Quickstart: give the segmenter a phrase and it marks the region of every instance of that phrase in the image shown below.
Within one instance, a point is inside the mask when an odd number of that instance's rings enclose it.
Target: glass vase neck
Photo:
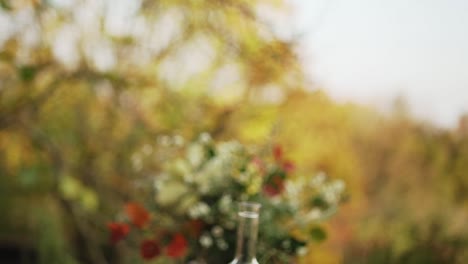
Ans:
[[[235,259],[229,264],[258,264],[256,257],[256,248],[258,232],[259,213],[261,205],[259,203],[245,202],[239,203],[238,218],[237,241]]]

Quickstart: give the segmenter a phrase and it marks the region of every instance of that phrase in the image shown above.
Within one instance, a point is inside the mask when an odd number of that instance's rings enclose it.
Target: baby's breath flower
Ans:
[[[177,174],[178,175],[183,175],[188,174],[191,172],[191,168],[189,163],[186,160],[182,159],[178,159],[173,162],[172,167],[173,173]]]
[[[300,247],[296,250],[296,254],[300,256],[302,256],[306,255],[308,251],[307,247]]]
[[[164,181],[159,182],[161,183],[156,184],[157,189],[156,200],[158,203],[164,206],[168,206],[178,201],[182,196],[186,194],[189,190],[188,186],[182,182],[178,181],[170,180],[166,180]]]
[[[212,233],[214,237],[218,237],[218,238],[222,236],[224,232],[223,228],[218,225],[214,226],[211,230],[211,234]]]
[[[336,191],[341,193],[342,192],[343,192],[346,186],[345,187],[345,182],[343,180],[339,179],[340,180],[336,180],[333,185],[334,185],[334,187]]]
[[[210,213],[210,209],[208,205],[207,204],[203,202],[199,202],[189,209],[188,213],[191,218],[194,219],[198,219],[202,217],[206,216]]]
[[[218,203],[218,207],[221,212],[223,213],[227,213],[231,210],[232,206],[232,197],[229,195],[223,195],[220,199]]]
[[[239,182],[244,184],[248,182],[249,178],[249,175],[246,173],[239,173],[237,178]]]
[[[201,133],[199,137],[199,141],[204,144],[207,144],[211,142],[212,140],[211,135],[208,133],[205,132]]]
[[[204,234],[200,237],[199,241],[201,245],[205,248],[208,248],[212,246],[213,242],[213,240],[209,234]]]
[[[324,172],[320,172],[311,179],[310,185],[314,187],[318,187],[322,185],[325,181],[327,176],[326,175]]]
[[[223,250],[223,251],[228,249],[229,246],[228,246],[227,242],[223,239],[217,239],[216,242],[217,247],[222,250]]]
[[[204,150],[202,145],[195,143],[192,144],[191,143],[187,149],[187,159],[190,164],[193,168],[197,168],[202,164],[204,157]]]
[[[335,204],[337,202],[338,198],[336,194],[333,190],[328,189],[328,190],[325,191],[324,196],[325,201],[326,201],[331,204]]]
[[[187,183],[193,183],[194,181],[194,175],[190,173],[186,173],[188,174],[184,174],[183,177],[184,181]]]
[[[316,209],[313,209],[308,213],[308,217],[309,219],[314,220],[319,219],[322,215],[322,214],[320,210],[315,208]]]

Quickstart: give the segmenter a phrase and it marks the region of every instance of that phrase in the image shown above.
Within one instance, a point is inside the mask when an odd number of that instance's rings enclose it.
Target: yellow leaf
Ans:
[[[82,190],[80,199],[81,205],[86,211],[90,211],[93,212],[97,210],[99,205],[99,202],[98,197],[95,191],[89,188],[83,188]]]
[[[71,176],[67,175],[63,176],[62,177],[59,184],[59,188],[61,192],[64,197],[65,198],[69,200],[76,200],[79,196],[82,191],[83,187],[81,183],[75,178]]]

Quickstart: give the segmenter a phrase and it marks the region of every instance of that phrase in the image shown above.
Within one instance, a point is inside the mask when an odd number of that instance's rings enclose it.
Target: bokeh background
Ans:
[[[109,245],[106,224],[125,201],[138,194],[138,179],[159,170],[158,164],[135,155],[162,135],[175,134],[191,139],[206,131],[216,139],[236,139],[247,144],[279,143],[302,171],[323,171],[346,182],[350,198],[326,225],[327,241],[313,244],[301,263],[468,263],[468,116],[462,114],[466,109],[466,49],[466,39],[458,35],[464,19],[460,12],[468,8],[462,1],[431,1],[422,6],[395,1],[394,5],[381,1],[355,1],[205,0],[115,0],[0,0],[0,231],[0,263],[118,263],[115,250]],[[421,62],[411,64],[414,52]],[[414,65],[400,68],[398,63]]]

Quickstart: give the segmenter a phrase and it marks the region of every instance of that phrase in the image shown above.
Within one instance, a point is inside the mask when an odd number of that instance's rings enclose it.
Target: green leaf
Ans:
[[[318,242],[322,242],[323,241],[327,238],[327,234],[326,233],[322,228],[318,227],[313,227],[310,231],[310,235],[312,239],[313,240]]]
[[[23,169],[19,175],[21,176],[19,178],[21,183],[24,186],[31,186],[37,183],[38,178],[37,171],[33,168],[26,168],[28,169]]]
[[[0,0],[0,8],[4,9],[5,10],[9,10],[7,11],[11,10],[11,7],[9,3],[7,2],[9,1],[4,0]]]
[[[37,71],[36,67],[32,66],[22,66],[18,69],[20,77],[22,80],[27,82],[32,80],[35,76]]]
[[[311,201],[311,204],[312,206],[317,207],[321,209],[326,209],[328,208],[328,204],[327,203],[322,197],[318,196],[314,197]]]

